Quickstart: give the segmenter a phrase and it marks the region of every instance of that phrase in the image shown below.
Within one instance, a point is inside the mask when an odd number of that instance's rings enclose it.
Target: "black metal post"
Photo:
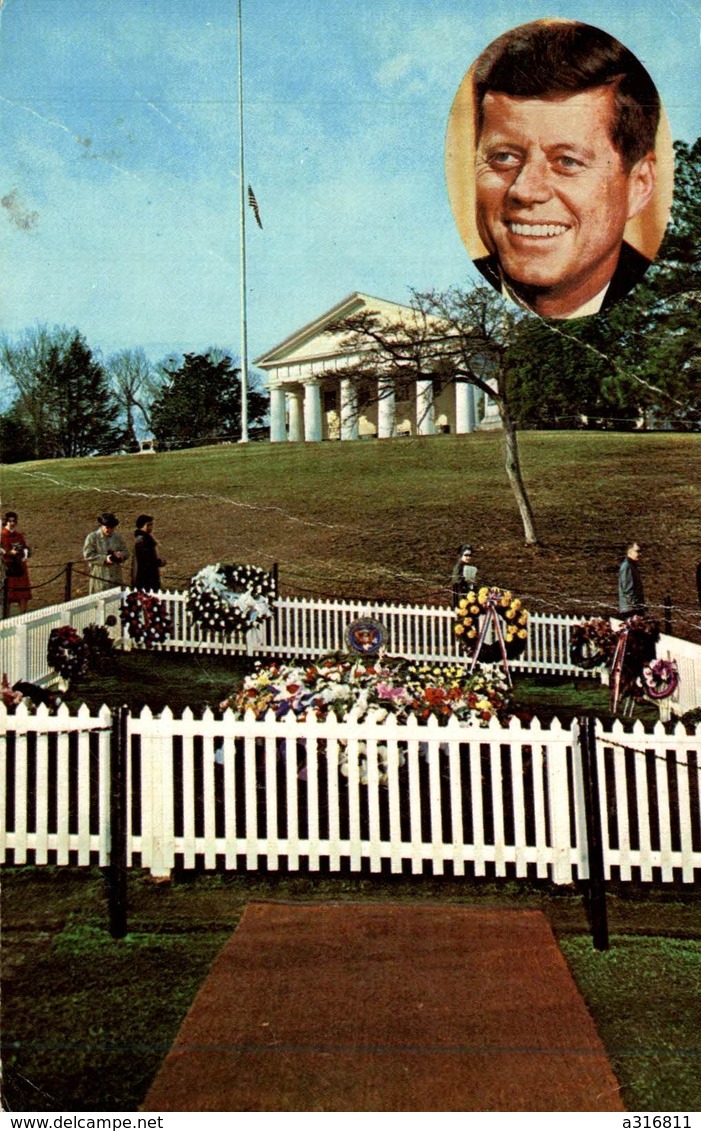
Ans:
[[[593,945],[598,950],[607,950],[609,945],[608,924],[605,885],[603,847],[598,770],[596,753],[595,719],[581,716],[578,721],[581,760],[585,805],[585,815],[589,864],[589,911]]]
[[[672,600],[671,595],[666,595],[663,602],[664,616],[664,630],[665,634],[670,635],[672,634]]]
[[[279,594],[278,564],[279,563],[274,562],[272,567],[272,571],[274,583],[275,594],[276,598]]]
[[[67,562],[65,568],[64,591],[64,601],[68,601],[71,600],[72,588],[72,576],[73,562]]]
[[[128,707],[117,707],[114,712],[112,728],[110,813],[110,862],[108,872],[109,904],[109,927],[111,936],[116,939],[123,938],[127,933],[127,775],[127,762],[128,754],[127,731]]]

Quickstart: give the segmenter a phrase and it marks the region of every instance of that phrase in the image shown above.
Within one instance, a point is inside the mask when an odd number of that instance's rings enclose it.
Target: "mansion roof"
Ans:
[[[333,323],[364,311],[370,311],[384,317],[389,321],[414,315],[414,311],[409,306],[367,295],[360,292],[353,292],[327,311],[293,333],[255,359],[253,364],[265,370],[303,363],[318,362],[346,356],[347,350],[341,345],[346,336],[343,332],[330,334],[326,329]]]

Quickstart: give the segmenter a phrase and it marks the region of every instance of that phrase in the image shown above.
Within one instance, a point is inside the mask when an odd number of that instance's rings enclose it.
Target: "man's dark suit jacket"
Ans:
[[[622,245],[617,266],[602,302],[601,311],[606,310],[625,297],[642,278],[650,264],[650,260],[629,244],[624,241]],[[494,254],[473,260],[475,266],[493,287],[500,291],[502,286],[498,257]]]

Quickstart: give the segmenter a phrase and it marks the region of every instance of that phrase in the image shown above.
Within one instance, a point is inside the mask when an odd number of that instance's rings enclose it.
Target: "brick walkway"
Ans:
[[[618,1085],[593,1024],[544,916],[540,912],[484,910],[442,905],[252,903],[215,962],[146,1098],[145,1111],[623,1111]]]

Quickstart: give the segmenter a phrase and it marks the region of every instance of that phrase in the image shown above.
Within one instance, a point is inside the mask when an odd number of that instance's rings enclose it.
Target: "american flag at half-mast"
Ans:
[[[248,202],[253,211],[258,226],[262,229],[263,225],[261,220],[259,206],[252,188],[249,183],[248,188]]]

